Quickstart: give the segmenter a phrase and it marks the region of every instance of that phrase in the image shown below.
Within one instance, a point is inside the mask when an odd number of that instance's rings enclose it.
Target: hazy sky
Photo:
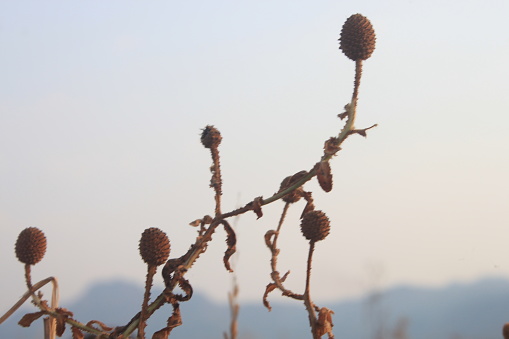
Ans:
[[[331,235],[316,247],[311,291],[317,300],[345,298],[363,293],[374,286],[385,287],[397,284],[440,285],[455,281],[468,281],[485,275],[509,277],[509,63],[509,2],[505,0],[451,1],[288,1],[199,1],[161,1],[0,1],[0,270],[3,274],[0,303],[5,310],[24,292],[23,266],[14,257],[14,246],[18,233],[27,226],[41,227],[49,240],[46,258],[32,270],[34,280],[58,276],[64,301],[75,297],[94,281],[123,278],[143,284],[146,269],[138,253],[139,237],[146,227],[160,227],[170,236],[173,257],[183,255],[197,234],[188,223],[214,211],[213,191],[209,187],[211,157],[199,142],[200,129],[213,123],[224,135],[221,147],[225,212],[258,196],[270,197],[285,176],[310,167],[321,157],[323,142],[338,132],[342,125],[336,116],[351,97],[354,63],[341,54],[337,40],[343,23],[350,14],[361,13],[370,19],[377,33],[377,49],[365,64],[359,106],[357,127],[380,124],[364,138],[352,135],[332,163],[335,189],[327,194],[313,180],[304,187],[314,192],[317,208],[324,210],[332,221]],[[263,241],[264,232],[275,227],[284,203],[276,202],[264,208],[265,217],[257,221],[251,212],[236,221],[239,254],[235,261],[243,300],[259,300],[269,279],[269,252]],[[222,266],[225,233],[219,230],[209,248],[187,275],[194,288],[217,300],[225,300],[231,277]],[[280,271],[292,270],[287,286],[298,292],[303,290],[307,243],[300,234],[298,217],[304,204],[293,206],[280,240]]]

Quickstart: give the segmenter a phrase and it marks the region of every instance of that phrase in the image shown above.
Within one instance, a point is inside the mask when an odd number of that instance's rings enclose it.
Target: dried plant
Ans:
[[[333,339],[332,309],[316,306],[311,297],[311,278],[312,258],[316,243],[325,239],[329,233],[331,227],[329,219],[324,212],[315,208],[311,192],[305,191],[303,185],[316,176],[320,186],[326,193],[333,189],[333,179],[330,161],[339,152],[344,141],[353,134],[366,135],[367,131],[376,125],[358,130],[354,126],[363,61],[369,58],[374,51],[376,39],[374,30],[369,20],[359,13],[349,17],[344,24],[340,36],[340,48],[347,57],[355,62],[355,74],[352,98],[338,117],[345,122],[338,135],[327,139],[320,159],[307,170],[303,170],[287,177],[282,181],[278,191],[268,198],[258,197],[241,207],[223,214],[221,205],[222,187],[219,148],[222,138],[218,129],[211,125],[206,126],[201,133],[201,141],[204,147],[210,150],[212,159],[210,187],[214,190],[215,208],[213,216],[206,215],[193,221],[190,225],[197,228],[197,237],[187,252],[182,255],[168,259],[170,254],[170,241],[164,232],[156,228],[148,228],[142,233],[139,245],[140,254],[147,267],[146,286],[139,313],[135,315],[124,326],[111,328],[96,319],[85,323],[75,320],[71,311],[58,307],[58,285],[55,278],[50,277],[35,284],[31,283],[30,268],[43,258],[46,248],[46,239],[42,231],[32,227],[21,231],[15,248],[18,259],[25,264],[25,275],[28,292],[0,320],[0,324],[30,297],[38,308],[38,312],[26,314],[18,324],[28,326],[43,315],[47,317],[46,337],[62,336],[67,324],[71,329],[73,338],[84,338],[84,332],[100,338],[127,338],[137,330],[137,338],[145,338],[146,321],[164,304],[172,304],[173,310],[164,327],[152,335],[153,339],[168,338],[174,328],[182,324],[180,304],[192,298],[193,290],[185,275],[199,257],[205,252],[217,228],[223,226],[227,235],[226,241],[227,247],[223,259],[226,270],[232,272],[230,257],[236,252],[236,235],[228,220],[252,210],[260,219],[263,215],[262,207],[279,200],[285,202],[277,228],[265,233],[265,242],[271,253],[271,282],[267,285],[263,298],[264,305],[271,310],[267,295],[277,289],[285,296],[302,301],[307,311],[312,337],[320,338],[326,334]],[[301,216],[301,232],[309,242],[305,287],[303,293],[296,293],[284,286],[290,272],[280,275],[277,264],[279,254],[278,241],[289,207],[302,199],[306,201]],[[165,286],[164,291],[151,301],[150,292],[157,267],[163,264],[162,279]],[[230,303],[232,310],[232,324],[229,335],[232,339],[237,335],[236,322],[239,309],[236,300],[239,287],[235,284],[234,290],[230,295]],[[54,285],[51,307],[38,290],[50,281]],[[182,290],[183,294],[174,293],[176,286]]]

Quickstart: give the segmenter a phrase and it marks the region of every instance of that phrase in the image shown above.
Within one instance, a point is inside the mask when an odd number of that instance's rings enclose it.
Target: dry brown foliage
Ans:
[[[42,259],[46,248],[46,239],[42,231],[32,228],[22,231],[16,245],[16,253],[25,266],[25,275],[28,292],[5,316],[0,319],[0,323],[25,301],[31,297],[39,311],[25,315],[20,322],[20,326],[28,326],[42,316],[48,317],[47,337],[61,336],[69,324],[73,338],[84,338],[85,331],[99,338],[127,338],[137,329],[139,339],[145,338],[145,321],[165,304],[172,304],[173,311],[166,323],[159,331],[153,333],[152,338],[163,339],[169,337],[173,329],[183,323],[179,305],[193,296],[193,288],[185,276],[199,257],[206,252],[208,244],[218,227],[223,227],[227,234],[226,243],[227,247],[223,258],[225,269],[231,273],[230,257],[236,252],[236,234],[227,219],[252,211],[259,218],[263,218],[263,207],[280,199],[285,203],[277,228],[266,232],[265,243],[271,253],[270,266],[270,280],[263,296],[263,303],[270,311],[269,294],[277,289],[283,295],[303,302],[308,314],[311,336],[316,339],[326,335],[333,339],[333,310],[315,305],[311,297],[311,276],[312,258],[316,243],[325,239],[331,227],[325,212],[316,209],[311,192],[304,190],[304,184],[316,176],[320,187],[326,192],[333,190],[333,177],[330,161],[341,149],[342,143],[351,135],[358,134],[365,137],[368,130],[376,125],[363,129],[356,129],[354,125],[363,61],[370,57],[375,48],[375,32],[368,19],[358,13],[347,19],[341,32],[340,47],[346,56],[356,62],[352,99],[338,116],[344,123],[337,136],[327,138],[320,159],[307,170],[302,170],[283,179],[277,192],[268,198],[257,197],[240,208],[224,213],[221,206],[222,182],[219,148],[223,138],[216,127],[209,125],[204,128],[201,135],[201,141],[204,147],[210,150],[212,159],[210,187],[214,190],[215,209],[213,213],[195,219],[190,225],[197,228],[197,237],[185,254],[170,258],[170,242],[163,231],[153,228],[147,229],[142,234],[139,247],[140,253],[147,266],[146,285],[140,312],[123,326],[111,328],[96,320],[85,323],[73,319],[73,313],[66,309],[58,307],[58,300],[53,299],[50,306],[37,291],[50,280],[54,285],[54,295],[58,294],[58,286],[54,278],[32,285],[30,267]],[[305,289],[300,294],[284,287],[290,272],[281,275],[277,266],[278,257],[281,251],[278,242],[288,209],[302,198],[306,203],[301,213],[303,235],[309,240]],[[150,294],[154,275],[158,266],[163,264],[162,277],[165,287],[164,291],[150,302]],[[237,285],[230,297],[232,312],[231,339],[237,335],[236,318],[240,309],[235,299],[239,290]],[[184,294],[174,293],[177,286]]]

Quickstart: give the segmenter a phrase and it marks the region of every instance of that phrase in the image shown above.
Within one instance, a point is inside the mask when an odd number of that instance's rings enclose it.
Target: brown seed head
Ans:
[[[330,223],[328,218],[325,213],[319,210],[315,210],[305,213],[301,221],[301,231],[305,238],[311,241],[317,242],[326,238],[330,231]]]
[[[203,129],[201,137],[201,141],[205,148],[217,148],[220,143],[222,139],[221,135],[218,129],[211,125],[208,125]]]
[[[144,230],[140,239],[139,248],[140,254],[143,260],[149,265],[158,266],[166,262],[169,256],[170,252],[170,242],[167,236],[164,232],[157,228],[149,228]]]
[[[509,339],[509,323],[505,323],[507,324],[504,324],[503,329],[503,335],[504,339]]]
[[[352,60],[365,60],[369,58],[375,49],[376,39],[376,35],[371,23],[367,18],[360,14],[354,14],[347,19],[342,28],[340,36],[340,48],[347,57]]]
[[[46,248],[47,243],[46,238],[43,232],[37,228],[33,227],[29,227],[21,231],[17,239],[15,246],[15,252],[18,260],[25,264],[34,265],[41,261],[45,254]]]

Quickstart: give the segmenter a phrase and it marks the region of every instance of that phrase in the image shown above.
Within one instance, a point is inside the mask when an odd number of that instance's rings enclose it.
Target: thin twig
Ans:
[[[138,338],[143,339],[145,338],[145,334],[144,330],[146,326],[147,312],[148,302],[150,298],[150,292],[152,285],[153,281],[153,277],[156,273],[157,267],[156,265],[148,265],[144,296],[142,304],[141,313],[140,318],[141,316],[140,322],[138,328]]]
[[[308,314],[311,329],[314,339],[320,339],[316,332],[316,324],[317,320],[313,302],[312,301],[310,295],[310,279],[311,275],[312,257],[314,251],[315,241],[310,241],[308,256],[307,264],[306,277],[306,282],[304,296],[304,303],[306,307]]]
[[[220,159],[218,147],[215,146],[210,149],[213,162],[213,172],[211,181],[211,185],[215,191],[215,200],[216,204],[215,209],[215,215],[217,216],[221,214],[221,206],[222,184],[222,179],[220,165]]]

